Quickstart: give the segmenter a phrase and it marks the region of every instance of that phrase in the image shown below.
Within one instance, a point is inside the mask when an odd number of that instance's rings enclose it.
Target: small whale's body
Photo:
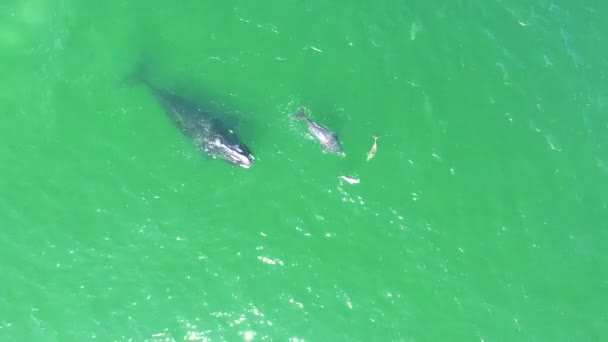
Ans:
[[[126,79],[130,83],[137,82],[145,84],[148,89],[152,92],[167,114],[184,135],[190,138],[201,152],[215,159],[222,159],[232,164],[245,168],[251,167],[255,159],[249,149],[231,130],[226,128],[219,119],[190,102],[184,98],[164,89],[158,88],[149,82],[144,76],[143,69],[140,67],[135,74]]]
[[[377,151],[377,144],[378,136],[375,135],[373,136],[374,142],[372,147],[368,153],[367,157],[367,161],[370,161],[376,155]]]
[[[322,126],[315,122],[310,119],[306,113],[304,108],[301,108],[298,113],[293,116],[296,118],[305,120],[311,133],[315,136],[322,146],[326,151],[338,154],[344,155],[344,152],[337,138],[336,134],[327,128]]]

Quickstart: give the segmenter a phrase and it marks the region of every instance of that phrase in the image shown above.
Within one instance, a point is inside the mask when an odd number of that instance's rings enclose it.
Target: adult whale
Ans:
[[[171,91],[154,86],[145,76],[141,68],[137,72],[128,78],[129,83],[137,82],[142,83],[150,90],[161,105],[167,114],[182,133],[191,139],[200,151],[214,159],[221,159],[238,166],[245,168],[249,168],[253,165],[255,158],[250,150],[231,129],[229,129],[217,118],[193,103]]]

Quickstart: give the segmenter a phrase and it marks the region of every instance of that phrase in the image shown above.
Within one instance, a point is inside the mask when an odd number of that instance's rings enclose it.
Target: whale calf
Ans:
[[[299,119],[305,120],[311,133],[315,136],[325,150],[329,152],[338,154],[343,155],[345,154],[337,138],[336,134],[327,128],[311,120],[306,113],[306,109],[302,107],[297,113],[293,115],[294,118]]]

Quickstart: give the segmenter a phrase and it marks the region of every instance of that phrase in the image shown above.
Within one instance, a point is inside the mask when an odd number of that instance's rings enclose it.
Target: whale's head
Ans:
[[[212,142],[212,146],[213,154],[217,157],[223,159],[234,165],[244,168],[248,169],[253,165],[255,158],[251,152],[244,144],[240,143],[228,143],[222,139],[217,138]]]
[[[247,151],[241,147],[237,146],[230,146],[224,150],[224,158],[229,162],[233,164],[247,169],[252,166],[255,159],[252,154]]]

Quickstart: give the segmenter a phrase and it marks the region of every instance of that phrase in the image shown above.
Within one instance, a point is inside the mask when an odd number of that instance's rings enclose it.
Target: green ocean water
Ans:
[[[0,341],[602,341],[608,339],[608,200],[608,80],[608,3],[599,1],[308,1],[139,1],[6,0],[0,4],[0,244]],[[150,80],[222,115],[255,154],[256,163],[248,171],[202,156],[172,123],[148,89],[120,82],[142,59],[149,67]],[[338,133],[347,156],[325,154],[303,125],[289,117],[300,105],[309,108],[313,118]],[[373,135],[379,135],[377,157],[366,162]],[[340,181],[342,175],[360,178],[360,185]]]

